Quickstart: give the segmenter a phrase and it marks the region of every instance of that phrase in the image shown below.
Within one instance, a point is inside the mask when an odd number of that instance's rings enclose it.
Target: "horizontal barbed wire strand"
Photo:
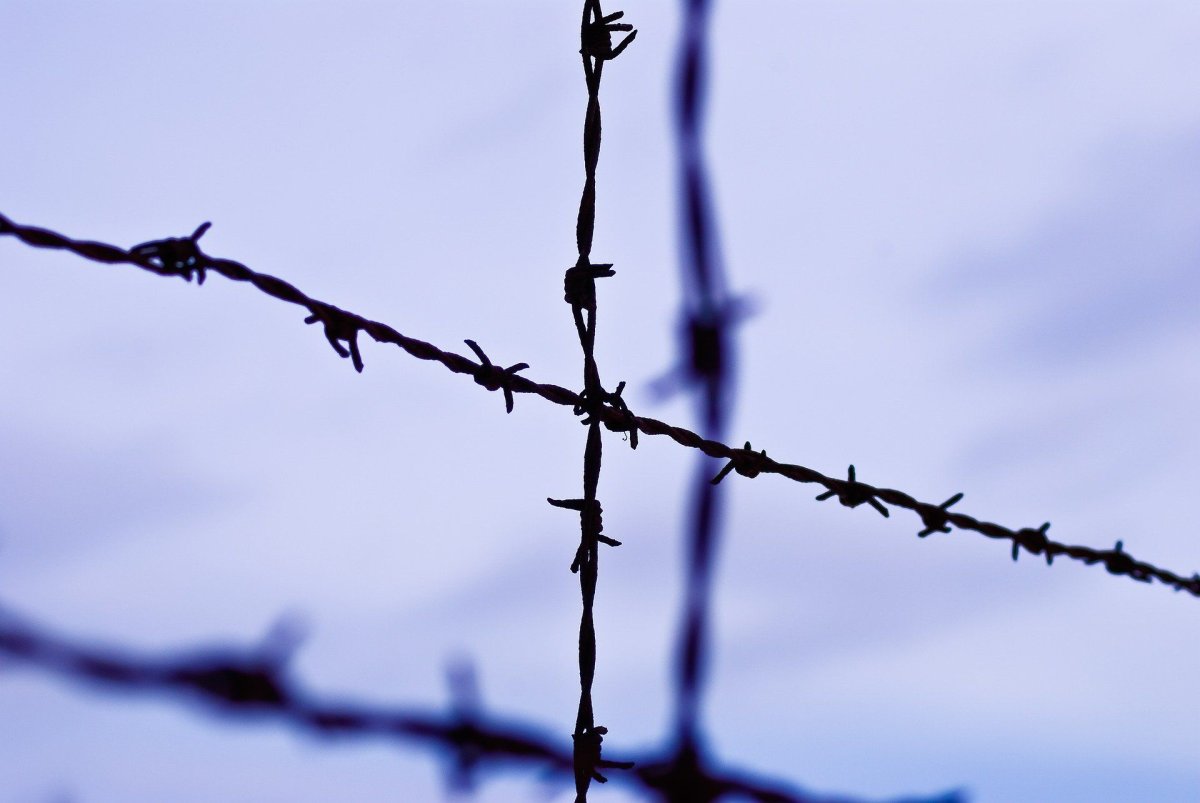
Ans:
[[[782,463],[747,448],[737,448],[705,438],[686,429],[604,405],[595,411],[608,428],[619,431],[634,425],[639,433],[666,436],[683,446],[697,449],[712,457],[727,459],[740,473],[751,477],[760,473],[776,474],[803,483],[815,483],[836,495],[849,507],[856,498],[871,499],[917,513],[927,530],[933,524],[975,532],[993,539],[1011,541],[1014,556],[1022,549],[1050,560],[1062,556],[1091,565],[1103,565],[1110,573],[1145,582],[1153,580],[1200,598],[1200,572],[1187,577],[1136,559],[1122,548],[1103,550],[1051,541],[1046,537],[1044,527],[1013,529],[948,510],[941,505],[921,502],[903,491],[830,477],[801,465]],[[384,323],[374,321],[311,298],[286,281],[270,275],[259,273],[236,261],[206,256],[196,248],[200,263],[181,267],[156,262],[149,256],[104,243],[72,239],[48,229],[17,224],[0,213],[0,236],[9,235],[33,247],[65,250],[92,261],[107,264],[130,264],[159,275],[191,278],[191,273],[208,269],[234,281],[248,282],[269,296],[306,308],[325,323],[328,333],[366,331],[377,342],[394,344],[415,358],[438,362],[455,373],[477,376],[482,366],[460,355],[404,335]],[[577,407],[583,401],[578,394],[556,385],[538,383],[516,375],[509,378],[511,392],[535,394],[559,405]],[[176,243],[187,238],[172,239],[155,242]]]
[[[295,730],[333,737],[359,736],[419,744],[442,752],[460,772],[487,763],[497,766],[509,764],[538,768],[566,777],[573,774],[573,755],[542,734],[544,730],[512,719],[484,718],[474,711],[439,714],[416,710],[320,701],[287,677],[291,648],[277,650],[269,644],[248,648],[214,648],[180,651],[173,657],[134,657],[129,651],[85,646],[54,636],[0,606],[0,655],[74,681],[204,703],[219,713],[242,716],[250,722],[268,718]],[[766,803],[850,803],[849,798],[811,795],[786,782],[759,777],[743,770],[709,770],[705,782],[722,796],[739,796]],[[656,797],[674,781],[654,754],[648,752],[633,770],[615,777]],[[954,792],[927,801],[950,803],[959,799]]]

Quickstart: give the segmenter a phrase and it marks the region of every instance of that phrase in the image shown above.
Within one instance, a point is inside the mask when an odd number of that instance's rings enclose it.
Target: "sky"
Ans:
[[[1200,468],[1200,105],[1200,7],[1188,2],[738,2],[717,3],[707,141],[723,255],[733,287],[759,310],[738,332],[738,395],[730,439],[836,476],[853,462],[861,479],[937,503],[961,490],[960,511],[1017,528],[1051,521],[1053,538],[1103,549],[1120,539],[1134,556],[1187,575],[1200,568],[1193,499]],[[149,652],[258,641],[284,616],[305,625],[293,672],[308,689],[385,705],[444,706],[448,663],[473,662],[486,710],[569,736],[577,699],[575,521],[543,500],[577,495],[585,431],[566,410],[525,395],[507,417],[499,394],[366,339],[360,376],[295,309],[213,275],[202,287],[3,241],[0,262],[0,603],[64,636]],[[573,260],[586,92],[577,51],[577,2],[16,2],[0,8],[0,211],[17,222],[127,246],[212,225],[203,249],[289,280],[309,294],[462,354],[471,337],[498,363],[528,362],[530,379],[582,386],[579,352],[560,277]],[[1192,598],[1061,560],[1051,567],[969,532],[918,539],[916,517],[815,502],[813,485],[730,476],[705,724],[720,759],[820,790],[875,798],[964,788],[974,801],[1195,801],[1200,793],[1200,605]],[[428,753],[370,741],[325,742],[264,723],[230,723],[167,700],[98,692],[7,663],[0,666],[0,802],[443,800],[443,770]],[[623,380],[634,412],[692,425],[685,400],[656,401],[647,388],[678,361],[679,256],[670,98],[679,4],[631,1],[623,7],[638,39],[605,73],[595,257],[618,271],[600,286],[597,356],[606,385]],[[611,434],[601,480],[606,532],[625,544],[601,554],[595,706],[612,755],[657,744],[669,726],[672,646],[680,598],[684,509],[695,453],[649,436],[633,452]],[[567,791],[520,772],[485,778],[479,801],[569,800]],[[613,783],[591,793],[597,803],[638,799]]]

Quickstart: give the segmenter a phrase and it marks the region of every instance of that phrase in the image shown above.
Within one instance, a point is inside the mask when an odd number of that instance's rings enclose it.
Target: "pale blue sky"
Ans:
[[[741,330],[740,393],[731,438],[834,475],[855,462],[861,478],[937,502],[963,490],[962,511],[1013,526],[1052,521],[1055,538],[1102,548],[1121,538],[1136,556],[1187,574],[1200,568],[1192,501],[1200,464],[1200,285],[1200,7],[1188,2],[749,2],[717,4],[709,151],[726,260],[736,289],[757,297],[762,312]],[[570,734],[574,718],[578,595],[571,519],[543,501],[577,493],[584,431],[567,411],[524,396],[506,417],[501,398],[439,368],[366,341],[360,377],[293,308],[213,276],[202,288],[1,241],[0,253],[0,601],[69,635],[152,650],[259,638],[281,614],[301,613],[311,626],[295,670],[309,687],[383,703],[440,705],[450,657],[473,657],[488,707]],[[579,357],[560,276],[573,261],[585,90],[577,55],[578,3],[42,2],[8,2],[0,12],[0,210],[15,220],[127,246],[214,222],[204,248],[292,281],[308,293],[453,350],[472,337],[499,363],[528,362],[535,380],[580,385]],[[1194,599],[1070,564],[1011,563],[1005,546],[966,533],[916,540],[916,518],[812,502],[816,490],[774,477],[732,478],[718,593],[717,650],[706,720],[720,756],[819,790],[879,797],[963,787],[980,803],[1194,801],[1200,792],[1200,607]],[[230,725],[159,700],[101,695],[6,665],[0,675],[0,802],[285,801],[441,799],[441,769],[424,754],[366,742],[329,745],[265,725]],[[644,388],[673,361],[678,279],[669,98],[678,4],[627,2],[639,39],[606,73],[595,258],[617,266],[601,287],[597,356],[608,384],[624,379],[635,411],[690,424],[685,403],[654,406]],[[596,707],[613,752],[653,744],[666,728],[671,647],[678,610],[682,509],[694,454],[654,437],[633,452],[611,436],[601,485],[606,531],[626,544],[601,556]],[[530,800],[536,779],[506,775],[482,787],[482,801]],[[597,803],[632,799],[613,784],[592,793]]]

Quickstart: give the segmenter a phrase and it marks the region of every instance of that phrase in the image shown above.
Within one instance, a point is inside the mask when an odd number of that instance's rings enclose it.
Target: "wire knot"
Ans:
[[[963,498],[963,493],[959,492],[935,508],[931,506],[919,508],[917,512],[920,516],[925,527],[918,534],[922,539],[935,532],[950,533],[951,529],[948,525],[947,510]]]
[[[512,386],[512,381],[516,373],[526,369],[529,365],[523,362],[504,368],[493,364],[475,341],[466,338],[465,342],[477,356],[481,363],[475,370],[473,374],[475,382],[490,391],[503,390],[507,413],[511,413],[514,405]]]
[[[751,444],[748,440],[742,449],[736,450],[728,462],[710,482],[714,485],[718,484],[729,474],[734,471],[745,477],[754,478],[758,476],[765,467],[769,459],[765,450],[758,452],[753,451]]]
[[[583,537],[570,570],[574,573],[578,572],[594,542],[603,543],[610,546],[621,546],[621,541],[603,535],[602,505],[598,500],[576,499],[559,499],[547,498],[547,502],[555,507],[578,511],[580,515],[581,529]]]
[[[593,264],[582,258],[576,265],[566,270],[564,277],[564,300],[571,305],[573,309],[584,310],[594,313],[596,309],[596,296],[595,279],[614,276],[616,271],[612,269],[612,264]]]
[[[865,503],[869,504],[883,516],[888,518],[889,512],[866,486],[856,481],[855,467],[851,464],[848,469],[848,478],[846,482],[837,484],[835,489],[828,490],[814,498],[820,501],[836,496],[841,504],[846,507],[853,508]]]
[[[620,11],[604,16],[600,16],[599,5],[596,4],[592,20],[582,25],[580,53],[598,61],[613,60],[636,38],[637,32],[631,24],[615,22],[624,16],[624,12]],[[625,31],[631,32],[614,48],[612,44],[612,33]]]
[[[602,769],[630,769],[635,766],[634,762],[620,762],[603,759],[601,755],[603,738],[609,732],[605,726],[593,726],[582,729],[579,733],[573,734],[575,764],[577,776],[577,783],[585,787],[590,779],[605,784],[608,779],[598,771]]]
[[[1052,565],[1053,556],[1048,549],[1049,541],[1047,532],[1051,525],[1048,521],[1036,529],[1030,528],[1023,528],[1014,535],[1012,550],[1012,559],[1016,561],[1022,547],[1031,553],[1036,555],[1045,554],[1048,565]]]
[[[690,369],[692,377],[721,377],[724,372],[724,336],[725,321],[720,318],[713,320],[696,316],[689,321],[688,328],[690,351]]]
[[[361,374],[364,367],[357,341],[358,332],[363,328],[363,320],[332,305],[315,303],[309,307],[311,314],[304,319],[306,324],[322,322],[327,340],[338,355],[343,358],[351,358],[355,370]],[[344,347],[340,341],[345,341],[349,348]]]
[[[1107,571],[1115,575],[1127,575],[1136,580],[1148,583],[1150,579],[1145,572],[1139,569],[1134,559],[1127,553],[1123,551],[1123,541],[1117,541],[1113,550],[1105,553],[1104,563]]]
[[[451,713],[453,724],[447,733],[451,757],[447,781],[450,789],[459,792],[470,792],[474,789],[476,770],[486,755],[479,726],[480,697],[474,669],[470,663],[456,662],[449,667],[447,672],[451,695]]]
[[[167,275],[178,275],[190,282],[195,274],[199,285],[204,283],[209,260],[198,248],[198,241],[211,226],[211,222],[204,222],[188,238],[169,238],[142,243],[129,249],[131,255],[150,262],[157,272]]]
[[[189,687],[231,706],[258,706],[272,708],[286,706],[290,701],[290,696],[285,689],[273,666],[256,662],[242,663],[220,663],[204,667],[186,666],[170,671],[167,676],[168,681],[185,687]]]
[[[720,383],[729,373],[731,367],[728,346],[734,328],[753,314],[755,306],[750,300],[739,297],[713,303],[700,310],[690,311],[681,329],[681,350],[685,359],[669,369],[651,383],[650,392],[661,399],[669,398],[684,388],[706,382]]]
[[[626,382],[620,381],[615,391],[605,391],[602,387],[597,389],[584,389],[579,395],[580,400],[573,408],[574,415],[583,415],[582,424],[589,425],[599,421],[610,431],[627,433],[631,447],[636,450],[638,442],[637,418],[628,407],[622,396]],[[617,421],[609,421],[610,417],[616,417]],[[605,410],[610,411],[606,418]]]

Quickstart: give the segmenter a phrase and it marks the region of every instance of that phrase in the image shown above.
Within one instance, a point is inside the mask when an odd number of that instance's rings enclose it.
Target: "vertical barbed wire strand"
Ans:
[[[684,15],[676,67],[675,116],[679,198],[682,296],[687,335],[681,360],[688,385],[696,394],[701,433],[707,439],[722,440],[728,423],[733,384],[728,326],[726,281],[717,248],[715,223],[701,138],[707,62],[707,42],[710,5],[706,0],[683,0]],[[705,775],[702,738],[701,707],[707,657],[714,562],[719,536],[721,512],[719,486],[711,481],[711,459],[701,455],[694,471],[688,527],[685,597],[676,656],[675,748],[678,765],[670,801],[706,801],[712,799],[711,787],[700,782]]]
[[[630,24],[616,22],[624,15],[621,11],[605,17],[598,0],[584,0],[580,33],[580,50],[588,96],[584,127],[583,148],[585,176],[576,225],[577,261],[564,275],[564,299],[570,306],[583,355],[584,390],[574,412],[585,415],[583,423],[588,427],[584,454],[583,497],[579,500],[548,500],[553,504],[579,510],[581,538],[571,569],[579,574],[582,607],[578,640],[580,695],[573,738],[576,803],[585,803],[591,782],[608,780],[599,770],[606,768],[631,769],[632,763],[607,761],[600,754],[606,727],[596,725],[592,695],[596,663],[596,637],[593,611],[598,577],[599,544],[620,545],[616,540],[602,536],[602,506],[597,495],[602,463],[602,411],[611,394],[604,391],[594,353],[597,311],[595,280],[614,275],[611,264],[597,265],[591,262],[596,210],[596,177],[602,134],[599,92],[605,61],[615,58],[637,35]],[[617,47],[613,49],[611,39],[613,31],[630,31]]]

